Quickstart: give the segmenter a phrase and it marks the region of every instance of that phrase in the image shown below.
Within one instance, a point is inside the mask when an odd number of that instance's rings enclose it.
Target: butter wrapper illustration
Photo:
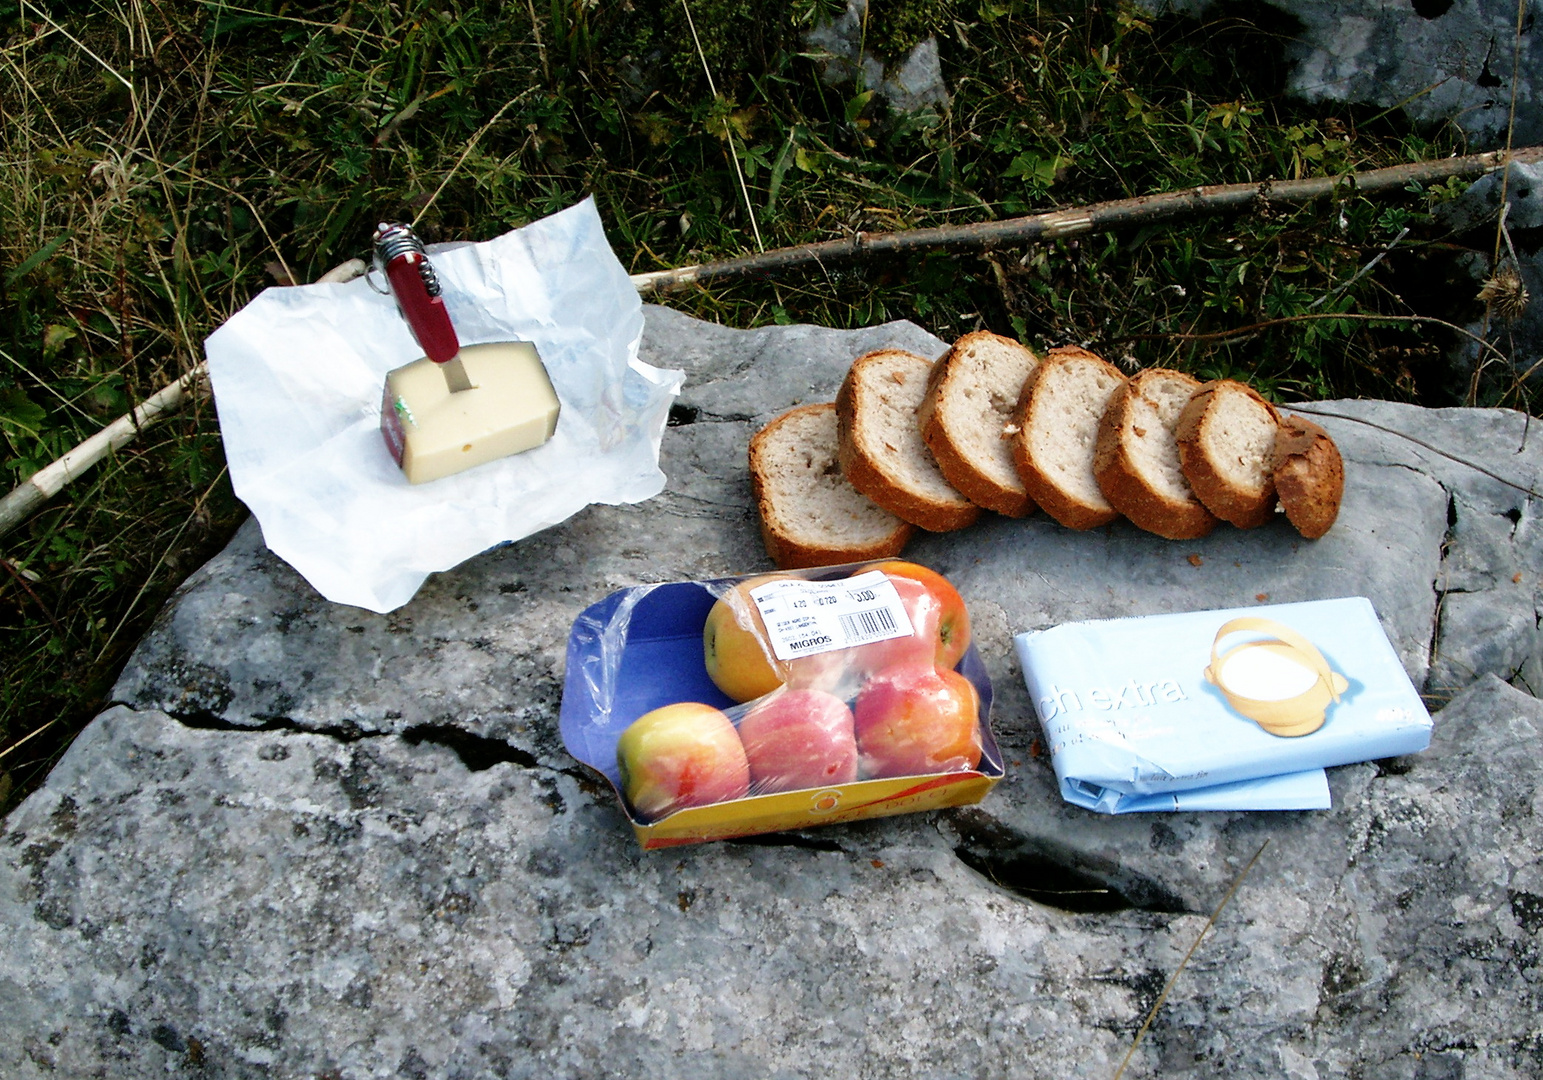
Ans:
[[[1072,623],[1016,636],[1015,645],[1065,800],[1105,814],[1183,809],[1315,809],[1330,805],[1324,767],[1419,752],[1429,744],[1432,721],[1391,645],[1368,599],[1354,597],[1291,604]]]

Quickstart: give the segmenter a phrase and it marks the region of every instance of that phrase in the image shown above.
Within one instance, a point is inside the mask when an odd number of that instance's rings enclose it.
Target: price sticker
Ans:
[[[834,581],[781,580],[764,584],[750,591],[768,632],[775,656],[783,661],[914,634],[914,630],[892,581],[881,571],[876,570]]]

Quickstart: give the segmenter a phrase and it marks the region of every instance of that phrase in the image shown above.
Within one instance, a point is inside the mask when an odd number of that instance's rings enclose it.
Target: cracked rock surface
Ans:
[[[1511,1078],[1543,1075],[1543,794],[1535,778],[1543,737],[1539,629],[1543,510],[1513,484],[1538,487],[1543,435],[1517,413],[1333,401],[1312,406],[1347,458],[1347,495],[1338,525],[1316,544],[1282,522],[1175,544],[1120,526],[1080,535],[1040,519],[989,519],[963,532],[917,539],[906,554],[950,574],[969,602],[998,697],[993,720],[1009,774],[979,807],[643,854],[605,787],[564,753],[556,732],[566,634],[575,614],[619,585],[765,569],[745,471],[745,442],[758,425],[795,403],[830,399],[854,356],[888,344],[935,356],[944,345],[906,322],[854,332],[788,326],[736,332],[649,307],[643,359],[689,371],[664,447],[667,492],[640,507],[594,507],[561,526],[432,578],[412,603],[387,617],[325,603],[264,547],[254,522],[182,588],[124,670],[112,707],[85,731],[41,789],[0,824],[0,1075],[310,1077],[862,1076],[1111,1077],[1167,980],[1240,870],[1269,842],[1165,1001],[1126,1075]],[[1331,771],[1335,809],[1317,813],[1096,816],[1061,804],[1009,644],[1012,633],[1072,619],[1354,595],[1370,596],[1413,679],[1441,709],[1428,753]]]
[[[1264,0],[1269,5],[1291,16],[1299,25],[1283,35],[1289,70],[1286,90],[1308,101],[1352,103],[1400,110],[1417,125],[1432,128],[1449,121],[1463,130],[1473,151],[1505,147],[1509,126],[1514,147],[1543,142],[1543,85],[1535,5],[1527,5],[1520,28],[1515,0],[1412,0],[1393,4],[1382,0]],[[1225,16],[1232,5],[1212,0],[1137,0],[1138,5],[1153,13],[1215,18]]]

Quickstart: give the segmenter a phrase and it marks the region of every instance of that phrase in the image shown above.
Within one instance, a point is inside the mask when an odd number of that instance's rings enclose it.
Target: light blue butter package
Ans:
[[[1433,723],[1366,598],[1352,597],[1291,604],[1072,623],[1018,635],[1014,641],[1065,800],[1076,805],[1109,814],[1159,810],[1318,809],[1330,806],[1324,767],[1413,753],[1427,748]]]

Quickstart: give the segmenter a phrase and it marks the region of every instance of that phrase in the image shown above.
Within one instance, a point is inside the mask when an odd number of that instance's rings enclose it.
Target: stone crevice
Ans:
[[[426,743],[450,749],[470,771],[478,773],[501,763],[510,763],[526,769],[542,768],[541,762],[534,755],[500,740],[477,735],[451,725],[437,724],[418,724],[398,732],[365,730],[352,724],[321,726],[308,726],[286,716],[258,716],[258,724],[236,724],[209,710],[161,710],[173,719],[189,728],[237,733],[286,732],[321,736],[343,744],[378,738],[398,739],[412,748]],[[131,709],[136,707],[129,702],[112,702]]]
[[[782,832],[735,838],[726,843],[758,847],[783,847],[831,853],[853,854],[850,850],[829,836],[817,836],[801,832]]]
[[[722,413],[710,412],[696,405],[678,402],[670,408],[668,427],[684,427],[698,424],[729,423],[745,423],[755,420],[754,414],[736,412]]]
[[[1104,914],[1134,910],[1161,915],[1188,915],[1204,913],[1162,883],[1129,867],[1090,858],[1057,844],[1037,840],[977,808],[954,812],[943,835],[952,841],[952,853],[963,864],[1004,891],[1040,905],[1075,914]]]
[[[1427,676],[1424,691],[1431,690],[1431,678],[1435,670],[1440,648],[1440,635],[1443,603],[1447,594],[1462,591],[1446,587],[1447,572],[1446,565],[1448,556],[1456,540],[1458,513],[1456,495],[1443,483],[1442,488],[1447,497],[1446,528],[1441,541],[1439,553],[1438,577],[1432,583],[1435,600],[1432,610],[1430,628],[1426,649],[1426,666]]]

